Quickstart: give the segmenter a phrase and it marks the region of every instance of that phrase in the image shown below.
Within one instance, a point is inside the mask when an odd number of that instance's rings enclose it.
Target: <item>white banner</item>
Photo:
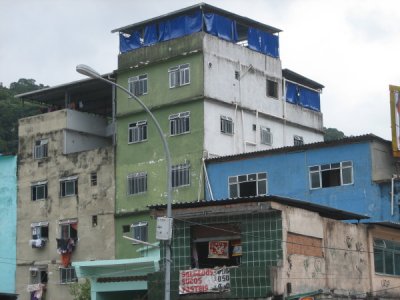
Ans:
[[[216,268],[214,269],[197,269],[180,271],[179,282],[179,294],[203,293],[230,291],[230,273],[228,268]]]

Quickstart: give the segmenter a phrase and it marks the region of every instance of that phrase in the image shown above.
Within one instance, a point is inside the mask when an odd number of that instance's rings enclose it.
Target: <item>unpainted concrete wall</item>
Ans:
[[[68,289],[68,285],[60,285],[59,272],[60,256],[57,252],[56,238],[60,238],[59,221],[66,219],[78,219],[78,243],[72,255],[72,261],[103,259],[114,259],[114,196],[115,192],[114,171],[114,151],[112,147],[105,147],[83,152],[66,155],[62,154],[63,146],[65,118],[66,110],[56,112],[21,120],[19,143],[20,158],[18,169],[19,174],[18,183],[18,218],[17,241],[17,291],[20,295],[20,299],[30,299],[26,289],[29,282],[29,267],[41,265],[47,266],[49,281],[46,290],[46,299],[71,299]],[[49,221],[49,238],[45,247],[40,249],[33,249],[28,245],[31,238],[31,222]],[[78,196],[60,197],[60,178],[73,175],[78,176]],[[48,185],[48,196],[46,200],[31,201],[31,183],[47,179]],[[48,138],[48,157],[40,160],[33,160],[32,151],[35,140],[41,138]],[[91,186],[90,175],[93,171],[97,173],[97,186]],[[92,216],[97,216],[97,225],[92,225]],[[42,132],[40,128],[47,128]]]

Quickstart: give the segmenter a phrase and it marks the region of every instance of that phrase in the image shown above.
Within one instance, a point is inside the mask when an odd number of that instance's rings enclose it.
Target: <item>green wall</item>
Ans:
[[[155,64],[149,64],[143,67],[132,68],[128,71],[118,71],[117,83],[128,89],[128,79],[131,77],[144,74],[147,74],[148,80],[148,93],[139,97],[149,108],[160,106],[174,104],[180,101],[201,97],[203,94],[203,56],[201,52],[196,54],[178,57],[172,60],[161,61]],[[169,78],[168,69],[177,65],[190,63],[190,84],[175,88],[169,89]],[[134,100],[129,98],[125,91],[117,90],[117,116],[123,115],[140,110],[140,106]]]
[[[138,249],[146,247],[145,245],[137,244],[132,244],[132,242],[127,239],[123,238],[123,234],[124,235],[132,237],[132,233],[123,233],[123,225],[130,225],[139,222],[148,222],[148,242],[153,243],[157,242],[155,238],[156,228],[156,221],[149,215],[148,211],[144,211],[136,214],[122,215],[116,216],[115,221],[115,227],[116,233],[115,238],[116,246],[116,250],[115,254],[117,259],[133,258],[142,257],[142,253],[137,251]]]
[[[126,117],[119,117],[118,124],[116,166],[116,212],[137,211],[146,210],[148,205],[153,204],[161,204],[166,203],[166,166],[164,151],[160,137],[156,130],[156,127],[144,112]],[[199,100],[182,104],[159,109],[153,112],[164,132],[168,132],[169,126],[169,115],[175,113],[190,111],[190,132],[181,135],[173,136],[166,134],[171,154],[172,161],[172,165],[186,162],[190,162],[190,185],[173,189],[173,201],[196,201],[199,189],[203,198],[203,186],[199,187],[199,177],[201,174],[201,169],[204,133],[203,120],[203,101]],[[133,122],[148,119],[148,136],[147,141],[132,144],[128,144],[128,124]],[[147,172],[147,192],[141,194],[131,195],[127,195],[127,175],[136,172]]]
[[[150,63],[139,68],[133,68],[128,71],[119,71],[117,83],[127,88],[129,77],[144,74],[148,75],[148,94],[139,97],[151,110],[158,121],[164,132],[171,152],[172,164],[190,163],[190,185],[173,189],[172,197],[174,202],[197,200],[200,190],[200,198],[204,198],[204,187],[198,183],[202,175],[201,171],[204,141],[203,56],[201,52],[196,54],[180,56],[153,64]],[[149,242],[155,242],[155,220],[150,219],[147,205],[166,203],[166,167],[165,154],[162,142],[154,124],[150,118],[133,99],[129,99],[125,93],[117,91],[117,135],[116,158],[116,234],[116,258],[132,258],[141,256],[136,250],[143,246],[133,245],[127,240],[122,238],[122,226],[141,221],[149,221]],[[169,81],[168,68],[185,63],[190,63],[190,84],[172,89],[169,88]],[[190,133],[173,136],[169,136],[169,115],[186,111],[190,111]],[[141,194],[133,195],[127,195],[127,174],[147,171],[147,191]],[[147,140],[138,143],[128,144],[128,124],[147,119]]]

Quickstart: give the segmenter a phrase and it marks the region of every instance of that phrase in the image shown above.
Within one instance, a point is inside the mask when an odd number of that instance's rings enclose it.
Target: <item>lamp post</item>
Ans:
[[[112,81],[102,77],[99,73],[90,67],[83,64],[79,64],[76,68],[77,72],[84,75],[94,79],[98,79],[106,82],[111,85],[116,87],[122,90],[139,103],[139,104],[148,114],[151,118],[155,124],[158,132],[162,141],[165,154],[166,161],[167,177],[167,218],[172,218],[172,195],[171,172],[171,158],[169,149],[167,141],[161,128],[156,118],[145,104],[136,96],[127,89],[120,85]],[[170,250],[171,241],[169,238],[166,243],[167,244],[166,249],[165,274],[165,296],[164,300],[170,300],[170,285],[171,263],[171,248]]]

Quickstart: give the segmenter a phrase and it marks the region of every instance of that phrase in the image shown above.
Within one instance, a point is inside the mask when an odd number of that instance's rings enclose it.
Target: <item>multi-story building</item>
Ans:
[[[357,222],[368,217],[325,206],[294,199],[272,196],[261,196],[211,201],[177,203],[173,205],[174,231],[172,246],[171,299],[286,299],[291,300],[316,299],[400,299],[400,271],[399,256],[400,236],[397,224],[351,224],[342,220]],[[165,272],[158,272],[149,277],[149,299],[162,299]],[[152,214],[156,217],[165,215],[165,205],[152,206]]]
[[[329,142],[322,142],[229,156],[206,160],[208,179],[206,200],[266,195],[275,195],[298,199],[356,213],[370,217],[369,222],[393,222],[398,223],[400,219],[399,176],[390,142],[371,134],[355,137],[351,137]]]
[[[120,36],[120,51],[116,73],[117,83],[127,88],[148,106],[158,120],[167,138],[172,157],[172,184],[174,201],[191,201],[204,198],[203,163],[204,158],[306,143],[323,141],[322,114],[320,110],[320,92],[324,86],[287,69],[282,70],[279,52],[279,29],[255,21],[206,4],[200,4],[162,16],[116,29]],[[155,229],[146,205],[166,202],[166,163],[161,141],[151,120],[141,107],[123,91],[117,91],[116,204],[116,256],[123,258],[132,256],[132,247],[127,247],[120,237],[133,227],[135,237],[153,241]]]
[[[17,211],[17,157],[14,155],[0,155],[0,224],[2,231],[1,235],[0,252],[0,299],[8,300],[17,299],[16,290],[15,276],[16,270],[16,229],[17,221],[16,217]]]
[[[50,112],[19,120],[18,200],[17,255],[16,286],[19,299],[41,299],[45,293],[46,299],[71,299],[68,284],[77,281],[75,270],[71,265],[71,261],[110,259],[115,257],[114,248],[114,147],[112,141],[112,132],[107,114],[111,116],[111,93],[102,93],[103,84],[93,80],[85,80],[21,95],[20,98],[40,101],[49,107]],[[58,109],[64,105],[72,109]],[[109,95],[104,102],[103,95]],[[76,100],[76,106],[72,105]]]

